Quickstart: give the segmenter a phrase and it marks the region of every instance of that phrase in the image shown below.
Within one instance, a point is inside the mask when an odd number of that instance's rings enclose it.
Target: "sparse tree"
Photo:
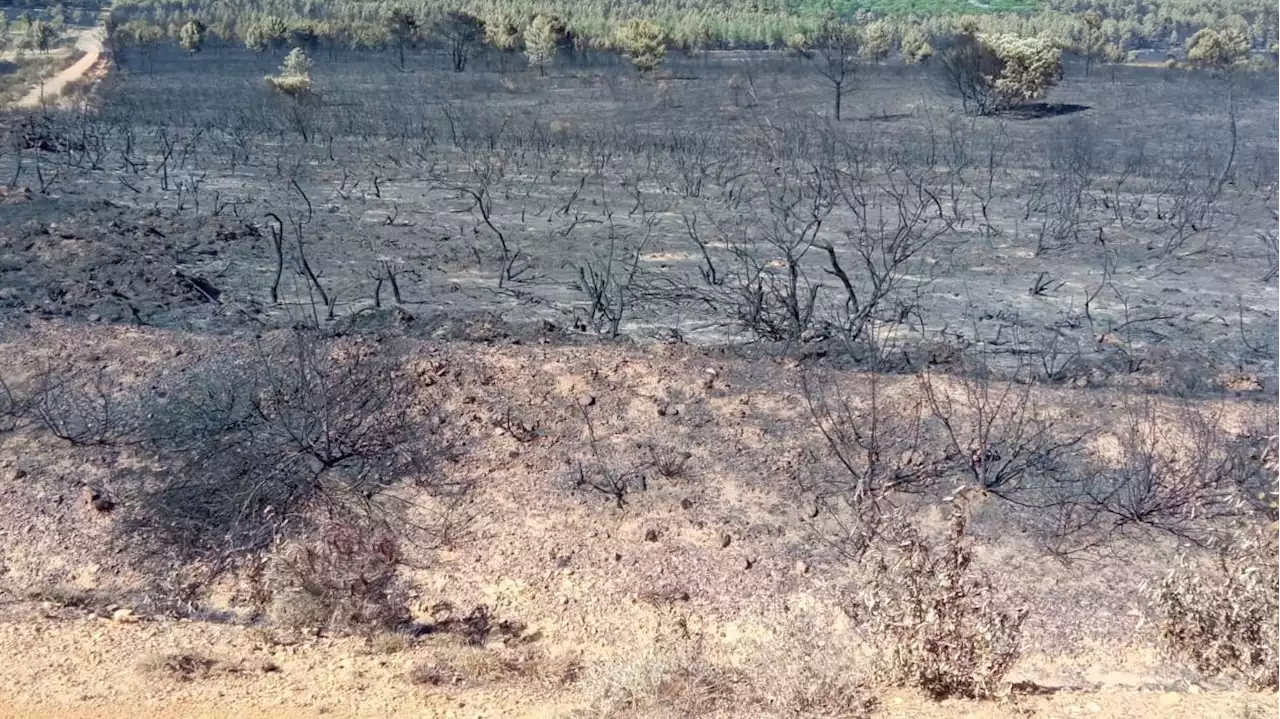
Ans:
[[[940,54],[943,77],[949,89],[961,97],[965,112],[975,115],[990,115],[1010,108],[1022,102],[1040,97],[1062,77],[1061,50],[1048,40],[1007,34],[980,36],[969,33],[955,38]]]
[[[52,7],[49,14],[49,23],[56,30],[60,32],[64,29],[66,25],[67,15],[65,7],[60,3]]]
[[[179,33],[179,42],[182,48],[191,53],[197,52],[200,50],[204,40],[206,29],[203,23],[198,20],[193,18],[183,25]]]
[[[1103,19],[1097,11],[1090,10],[1080,15],[1081,26],[1073,39],[1072,50],[1086,60],[1086,77],[1090,74],[1091,68],[1094,62],[1106,60],[1110,55],[1108,39],[1103,29]]]
[[[266,77],[265,80],[270,87],[291,98],[298,99],[310,93],[312,89],[312,78],[311,73],[312,61],[301,48],[294,48],[286,57],[281,66],[281,71],[279,75]]]
[[[553,61],[557,52],[560,36],[560,32],[556,22],[547,15],[539,14],[532,21],[524,33],[525,52],[530,64],[538,67],[540,75],[545,75],[545,66]]]
[[[838,122],[841,118],[843,97],[852,90],[855,82],[859,51],[858,34],[855,28],[843,23],[831,13],[825,20],[815,43],[821,56],[818,71],[834,89],[834,116]]]
[[[289,27],[281,18],[274,16],[268,16],[248,25],[244,35],[244,41],[247,48],[255,52],[262,52],[270,48],[277,47],[284,42],[289,32]]]
[[[860,54],[874,62],[878,63],[882,61],[889,55],[893,48],[894,38],[894,31],[892,26],[884,20],[875,20],[862,28],[860,42]]]
[[[47,52],[57,43],[60,33],[58,27],[46,21],[37,19],[27,24],[23,44],[25,49],[34,50],[40,52]]]
[[[520,46],[520,29],[512,17],[506,13],[499,12],[493,14],[484,21],[484,27],[485,41],[500,53],[500,62],[505,70],[505,58]]]
[[[1215,193],[1230,179],[1238,149],[1238,126],[1236,110],[1236,71],[1246,65],[1249,57],[1249,40],[1237,27],[1229,26],[1220,30],[1205,28],[1193,35],[1187,43],[1187,60],[1194,65],[1210,71],[1221,84],[1226,96],[1225,101],[1230,147],[1222,170],[1219,174],[1215,186]]]
[[[1204,28],[1193,35],[1188,41],[1186,47],[1187,60],[1195,66],[1217,71],[1227,70],[1240,63],[1247,58],[1249,50],[1249,39],[1236,28],[1229,27],[1222,29]]]
[[[900,51],[904,62],[912,64],[921,62],[933,55],[932,40],[926,30],[918,26],[912,25],[903,33],[900,44]]]
[[[412,46],[420,34],[420,24],[416,15],[410,10],[404,7],[398,6],[391,8],[384,19],[383,25],[388,35],[395,44],[398,55],[399,66],[402,72],[405,68],[405,49]]]
[[[666,33],[661,27],[647,20],[634,18],[621,25],[615,32],[615,40],[619,48],[638,71],[647,75],[661,67],[666,54]]]
[[[484,29],[480,21],[472,15],[458,11],[449,11],[436,20],[432,25],[432,33],[449,48],[453,72],[463,72],[472,53],[483,37]]]

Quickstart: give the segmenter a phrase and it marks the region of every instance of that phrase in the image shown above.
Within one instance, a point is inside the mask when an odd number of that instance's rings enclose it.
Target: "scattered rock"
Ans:
[[[681,509],[688,510],[693,507],[693,503],[691,499],[687,498],[682,498],[680,502]]]
[[[112,511],[115,507],[115,503],[113,499],[100,490],[95,488],[91,488],[88,492],[88,499],[90,504],[96,511],[105,513]]]
[[[718,538],[720,548],[727,548],[731,544],[732,540],[731,535],[727,533],[721,533]]]
[[[582,407],[590,407],[595,405],[596,401],[596,397],[588,393],[584,393],[578,397],[577,403]]]
[[[648,542],[657,542],[659,535],[657,529],[653,528],[647,528],[644,533],[644,540]]]
[[[127,608],[118,608],[113,611],[111,615],[111,621],[118,623],[134,623],[138,621],[138,617],[134,615],[132,610]]]
[[[619,552],[615,552],[613,555],[613,561],[618,562],[622,561],[622,554]]]
[[[15,466],[6,473],[6,478],[10,481],[17,481],[27,476],[27,472],[23,469]]]
[[[754,566],[754,561],[751,557],[742,558],[741,567],[744,571],[749,570]]]
[[[807,575],[810,569],[809,565],[803,560],[799,560],[795,564],[794,568],[797,575]]]

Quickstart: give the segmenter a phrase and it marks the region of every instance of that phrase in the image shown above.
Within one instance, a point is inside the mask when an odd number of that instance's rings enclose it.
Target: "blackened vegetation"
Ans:
[[[437,522],[415,516],[415,496],[434,497],[444,509],[433,516],[444,517],[468,491],[465,483],[444,481],[437,462],[452,455],[420,401],[396,351],[386,345],[336,340],[306,330],[258,340],[252,346],[234,345],[211,358],[184,365],[182,373],[125,380],[119,374],[52,364],[38,371],[19,389],[0,386],[5,431],[31,424],[60,441],[108,455],[117,466],[107,481],[124,511],[122,537],[128,544],[142,543],[162,557],[200,561],[216,570],[326,527],[325,536],[382,534],[390,541],[426,546],[445,539],[452,516]]]
[[[408,483],[431,489],[437,477],[434,465],[439,449],[431,445],[431,432],[416,419],[411,388],[394,357],[363,345],[334,345],[300,332],[277,344],[261,344],[246,356],[200,368],[189,385],[177,388],[151,409],[148,437],[168,470],[147,480],[141,489],[139,521],[148,529],[168,536],[167,543],[195,552],[243,553],[264,550],[287,528],[303,529],[311,521],[349,522],[356,518],[377,526],[404,525],[403,508],[388,490]]]
[[[528,322],[610,340],[636,335],[788,355],[801,363],[801,393],[820,446],[795,495],[816,501],[823,530],[845,558],[874,560],[880,585],[916,586],[871,618],[900,645],[928,649],[885,668],[889,678],[940,694],[990,695],[1017,654],[1023,612],[986,605],[990,584],[970,573],[967,518],[956,513],[949,536],[933,542],[906,518],[920,504],[972,503],[1026,531],[1042,550],[1064,560],[1163,535],[1200,549],[1221,546],[1233,525],[1275,521],[1274,428],[1227,432],[1227,421],[1193,400],[1234,392],[1267,410],[1275,372],[1275,124],[1268,108],[1245,102],[1247,85],[1273,98],[1255,77],[1119,68],[1109,78],[1067,78],[1052,105],[1009,107],[974,78],[993,61],[979,45],[958,47],[930,68],[849,66],[837,38],[822,44],[830,86],[815,86],[807,62],[764,53],[667,60],[672,76],[640,80],[613,57],[584,51],[543,73],[512,73],[476,49],[478,27],[445,16],[438,31],[453,40],[436,70],[401,44],[393,68],[381,54],[315,47],[315,93],[305,104],[271,94],[259,81],[280,59],[211,46],[197,54],[123,49],[98,107],[30,116],[3,126],[0,175],[18,221],[0,228],[0,303],[22,313],[195,329],[291,328],[169,375],[126,382],[103,372],[53,365],[20,383],[0,371],[0,433],[32,425],[61,444],[142,458],[111,479],[129,540],[221,566],[278,549],[277,586],[311,624],[402,622],[395,571],[410,536],[442,531],[416,521],[411,489],[454,503],[467,487],[447,484],[435,464],[448,453],[393,345],[331,336],[395,317],[399,333],[442,327],[414,316],[484,317],[486,341]],[[592,396],[579,403],[584,431],[566,483],[625,512],[651,483],[688,479],[691,459],[684,447],[613,442]],[[536,446],[554,430],[508,409],[490,421],[517,443]],[[1078,387],[1089,415],[1044,399]],[[1201,664],[1258,666],[1224,649]],[[935,574],[945,574],[963,596],[938,592]],[[961,98],[938,97],[939,72]],[[919,617],[946,616],[943,637]],[[963,676],[973,662],[988,662],[987,676]]]

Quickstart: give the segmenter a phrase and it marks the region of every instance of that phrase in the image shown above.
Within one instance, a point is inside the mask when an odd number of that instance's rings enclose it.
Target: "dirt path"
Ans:
[[[97,63],[103,51],[102,34],[101,28],[95,28],[79,35],[76,40],[75,48],[86,53],[77,62],[35,87],[16,103],[17,108],[31,109],[41,107],[48,98],[51,102],[57,99],[66,85],[79,79]]]

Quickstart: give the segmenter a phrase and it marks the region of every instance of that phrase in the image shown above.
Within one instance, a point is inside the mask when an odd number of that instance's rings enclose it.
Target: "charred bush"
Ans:
[[[261,341],[250,354],[217,359],[187,375],[196,378],[177,388],[152,410],[149,438],[165,470],[142,483],[135,521],[182,555],[229,557],[266,550],[279,540],[302,535],[315,523],[346,517],[373,528],[414,527],[394,520],[406,506],[389,490],[410,483],[432,490],[445,490],[432,468],[439,449],[413,409],[411,386],[403,377],[395,357],[358,343],[341,343],[298,331],[279,341]]]
[[[865,623],[877,652],[876,675],[887,684],[917,688],[936,698],[957,697],[988,697],[998,692],[1005,677],[1020,655],[1022,628],[1028,610],[1005,597],[991,581],[972,566],[971,546],[966,534],[966,509],[960,501],[953,506],[948,534],[940,539],[930,539],[912,523],[898,516],[887,524],[881,549],[873,560],[861,592],[851,601],[850,613]]]

